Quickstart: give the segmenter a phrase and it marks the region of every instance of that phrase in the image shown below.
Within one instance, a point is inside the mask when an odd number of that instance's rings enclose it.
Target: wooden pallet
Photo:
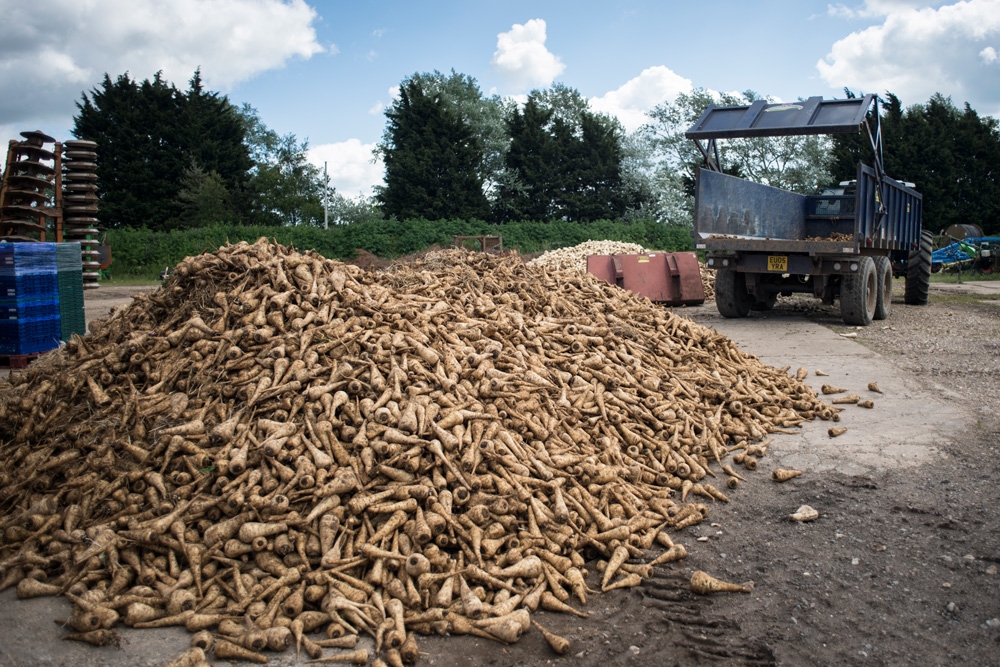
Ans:
[[[0,355],[0,369],[25,369],[31,361],[46,353],[48,351],[19,355]]]

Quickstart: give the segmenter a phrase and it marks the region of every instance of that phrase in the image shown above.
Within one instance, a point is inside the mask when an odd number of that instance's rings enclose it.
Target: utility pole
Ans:
[[[327,162],[324,160],[324,196],[323,200],[324,210],[324,229],[328,229],[328,194],[329,186],[328,188],[329,179],[327,173]]]

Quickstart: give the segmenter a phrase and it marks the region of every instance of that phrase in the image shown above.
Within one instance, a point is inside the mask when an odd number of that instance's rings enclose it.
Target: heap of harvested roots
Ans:
[[[571,269],[583,272],[587,271],[587,257],[592,255],[635,254],[648,252],[641,244],[602,240],[589,240],[576,245],[548,251],[527,263],[533,267],[544,267],[552,269]]]
[[[545,252],[545,253],[527,263],[532,267],[544,267],[549,269],[587,271],[587,257],[594,255],[625,254],[637,254],[653,252],[638,244],[613,241],[586,241],[578,245]],[[714,300],[715,290],[715,271],[709,268],[703,263],[699,262],[699,269],[706,300]]]
[[[359,633],[370,633],[389,665],[416,659],[415,633],[470,633],[511,643],[530,627],[529,612],[540,607],[577,613],[587,599],[588,560],[601,558],[600,589],[634,586],[651,574],[649,548],[667,547],[654,564],[682,558],[685,551],[667,535],[704,520],[709,503],[728,500],[719,486],[735,487],[740,478],[724,458],[754,468],[764,435],[834,411],[798,380],[743,353],[725,337],[586,274],[525,267],[519,260],[458,252],[437,254],[422,265],[372,273],[260,240],[182,261],[165,287],[136,300],[0,390],[0,588],[16,585],[19,597],[64,593],[75,605],[68,623],[82,640],[106,643],[118,621],[134,627],[184,626],[195,634],[196,652],[212,648],[216,656],[261,659],[257,651],[297,645],[315,658],[329,646],[352,647]],[[555,649],[565,641],[546,632]]]
[[[707,267],[707,265],[699,261],[699,270],[706,300],[714,300],[715,294],[715,271]]]

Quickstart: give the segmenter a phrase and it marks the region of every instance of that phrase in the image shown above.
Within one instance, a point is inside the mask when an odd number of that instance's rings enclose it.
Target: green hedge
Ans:
[[[222,225],[186,230],[162,231],[128,228],[110,230],[109,236],[112,253],[112,274],[149,275],[175,264],[185,257],[213,250],[229,242],[254,241],[263,236],[302,249],[313,249],[327,257],[343,260],[353,259],[358,248],[382,258],[394,258],[421,251],[433,245],[451,246],[453,235],[502,235],[505,248],[515,248],[524,253],[533,253],[580,243],[587,240],[612,240],[638,243],[657,250],[674,251],[693,249],[690,230],[682,227],[672,227],[651,221],[630,222],[600,221],[589,223],[549,222],[523,222],[494,225],[478,221],[385,220],[354,223],[325,230],[313,227],[265,227]]]

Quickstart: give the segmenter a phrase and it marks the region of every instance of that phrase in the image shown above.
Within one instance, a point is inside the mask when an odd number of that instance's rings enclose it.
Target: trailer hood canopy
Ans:
[[[751,105],[724,107],[710,105],[685,135],[689,139],[696,140],[858,133],[864,126],[867,113],[876,97],[872,93],[859,98],[840,100],[825,100],[820,97],[811,97],[803,102],[783,103],[768,103],[762,100],[755,101]]]

